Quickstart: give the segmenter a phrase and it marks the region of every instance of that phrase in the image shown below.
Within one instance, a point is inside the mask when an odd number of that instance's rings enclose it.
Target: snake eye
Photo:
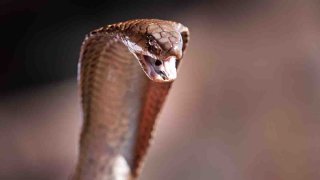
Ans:
[[[161,50],[155,47],[156,46],[149,45],[148,47],[148,51],[149,51],[154,54],[158,54],[156,55],[160,54]]]
[[[157,55],[161,53],[161,50],[157,42],[153,36],[149,35],[147,35],[147,47],[148,51],[154,54],[158,54]]]
[[[162,63],[160,60],[156,60],[155,63],[156,66],[160,66]]]

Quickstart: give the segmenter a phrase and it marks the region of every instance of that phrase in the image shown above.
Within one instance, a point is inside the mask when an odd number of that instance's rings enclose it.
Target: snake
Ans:
[[[72,179],[77,180],[133,180],[138,178],[141,171],[146,153],[153,135],[153,131],[157,117],[172,85],[177,76],[177,70],[189,41],[189,31],[187,27],[178,22],[156,19],[135,19],[104,26],[94,30],[86,35],[81,47],[78,68],[78,81],[80,92],[81,106],[83,122],[80,138],[79,157]]]

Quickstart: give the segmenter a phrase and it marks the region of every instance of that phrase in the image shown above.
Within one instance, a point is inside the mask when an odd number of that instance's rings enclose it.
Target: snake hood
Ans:
[[[155,122],[158,114],[166,98],[173,81],[176,77],[176,70],[189,41],[189,33],[188,28],[177,22],[152,19],[137,19],[104,26],[89,33],[83,42],[80,53],[78,70],[83,117],[84,121],[80,139],[80,147],[78,163],[73,180],[102,180],[136,179],[139,175],[153,132]],[[142,72],[140,67],[146,72]],[[139,63],[135,62],[137,58]],[[149,79],[145,77],[146,73]]]

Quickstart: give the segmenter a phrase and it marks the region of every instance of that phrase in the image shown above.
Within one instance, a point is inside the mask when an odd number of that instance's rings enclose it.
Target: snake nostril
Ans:
[[[163,72],[165,71],[160,71],[159,73],[163,80],[167,80],[168,78],[168,76]]]
[[[156,60],[155,63],[156,66],[160,66],[162,63],[160,60]]]

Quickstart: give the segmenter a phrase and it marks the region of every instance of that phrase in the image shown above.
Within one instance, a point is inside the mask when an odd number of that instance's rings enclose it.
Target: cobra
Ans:
[[[80,140],[80,147],[78,163],[73,180],[103,180],[136,179],[141,171],[141,166],[150,142],[156,118],[173,82],[177,76],[177,68],[183,56],[189,40],[189,33],[188,28],[177,22],[154,19],[136,19],[109,25],[92,31],[86,36],[81,48],[78,69],[78,80],[81,94],[82,114],[84,120]]]

